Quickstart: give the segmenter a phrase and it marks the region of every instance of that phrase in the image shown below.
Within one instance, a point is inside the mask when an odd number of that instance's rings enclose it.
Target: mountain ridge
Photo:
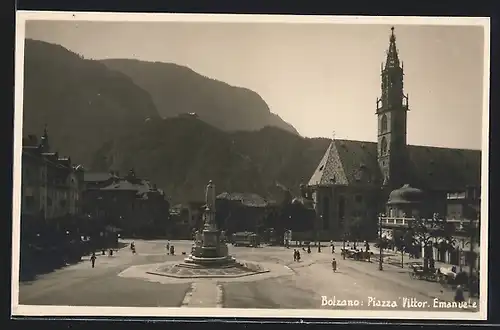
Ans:
[[[175,116],[184,113],[195,112],[205,121],[221,129],[230,131],[237,130],[257,130],[265,126],[272,125],[289,131],[299,135],[296,129],[276,114],[271,112],[269,107],[263,98],[257,93],[249,88],[236,86],[201,74],[189,67],[177,64],[157,61],[145,61],[134,59],[105,59],[99,61],[112,69],[128,75],[139,86],[150,93],[161,117],[165,118]]]
[[[124,174],[133,167],[138,176],[146,174],[148,178],[156,183],[175,203],[203,199],[203,188],[210,179],[216,183],[219,191],[256,193],[267,198],[275,199],[282,194],[282,189],[276,187],[277,182],[283,184],[296,194],[301,183],[306,183],[329,144],[329,139],[310,139],[301,137],[275,127],[265,127],[258,131],[225,132],[199,119],[178,117],[156,120],[144,124],[142,129],[107,144],[97,152],[93,168],[98,171],[112,169]]]
[[[25,43],[23,126],[23,135],[33,134],[40,135],[47,123],[51,149],[92,171],[119,170],[122,174],[134,167],[138,176],[147,177],[165,191],[172,201],[203,200],[203,188],[208,180],[214,180],[218,186],[218,191],[237,192],[251,192],[276,200],[283,191],[275,186],[279,183],[298,193],[299,184],[307,182],[329,144],[329,140],[304,138],[290,130],[274,126],[267,122],[254,122],[254,128],[236,126],[229,130],[221,129],[232,122],[207,121],[203,114],[205,101],[192,103],[201,107],[189,109],[197,113],[202,112],[200,116],[182,116],[176,115],[162,119],[150,93],[129,76],[98,61],[87,59],[61,46],[40,41],[27,39]],[[256,108],[268,118],[273,115],[257,93],[249,93],[241,88],[233,87],[238,92],[226,98],[244,104],[240,109],[246,110]],[[198,90],[203,99],[211,95],[211,88]],[[231,111],[226,102],[215,99],[214,103],[221,102],[223,111]],[[221,96],[229,90],[223,87]],[[215,95],[222,91],[217,86]],[[186,109],[181,109],[178,114],[184,114]],[[207,79],[200,79],[202,86]],[[241,122],[249,121],[248,115]]]
[[[110,70],[102,63],[86,59],[62,46],[26,38],[24,57],[23,134],[40,134],[46,124],[50,132],[52,147],[62,154],[69,155],[78,162],[87,163],[102,142],[124,134],[148,118],[160,118],[149,94],[138,86],[127,76],[119,72]]]

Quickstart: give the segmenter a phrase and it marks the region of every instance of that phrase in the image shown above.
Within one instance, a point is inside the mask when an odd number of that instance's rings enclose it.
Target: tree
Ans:
[[[423,247],[424,253],[423,260],[424,258],[423,266],[425,271],[434,264],[434,260],[431,249],[434,242],[436,238],[442,237],[445,232],[446,221],[439,218],[438,214],[434,214],[432,218],[425,218],[415,217],[414,221],[410,222],[409,231],[410,232],[414,242],[417,247]]]
[[[434,232],[434,236],[433,234],[435,240],[440,239],[439,243],[436,242],[439,252],[443,251],[448,252],[454,251],[457,244],[457,242],[454,236],[456,231],[454,224],[445,221],[439,224],[438,228]]]
[[[382,238],[378,238],[375,244],[375,247],[378,248],[387,249],[389,246],[391,242],[390,239],[389,239],[385,237],[380,237]]]
[[[392,243],[401,254],[401,267],[404,268],[404,253],[413,253],[413,248],[414,250],[415,242],[411,230],[397,229],[393,231]]]

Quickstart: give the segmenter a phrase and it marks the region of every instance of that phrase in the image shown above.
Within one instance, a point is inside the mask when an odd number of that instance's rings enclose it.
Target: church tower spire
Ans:
[[[404,173],[406,168],[407,152],[407,125],[408,95],[404,95],[403,82],[404,73],[403,70],[403,64],[400,60],[396,43],[396,37],[394,33],[394,27],[392,27],[389,42],[389,47],[386,53],[386,62],[382,64],[381,71],[381,97],[377,99],[376,114],[378,118],[378,162],[383,176],[382,179],[388,185],[392,187],[398,187],[405,183],[405,178]]]
[[[396,38],[394,34],[394,27],[391,27],[391,32],[389,48],[387,52],[387,57],[385,67],[388,68],[395,68],[399,67],[400,64],[396,44]]]

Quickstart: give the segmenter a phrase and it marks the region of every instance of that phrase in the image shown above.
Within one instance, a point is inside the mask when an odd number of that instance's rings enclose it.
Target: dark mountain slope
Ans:
[[[103,141],[119,136],[139,125],[147,118],[159,118],[157,111],[148,93],[139,87],[127,76],[122,73],[110,70],[100,62],[85,59],[61,46],[35,40],[27,39],[25,43],[23,125],[25,134],[40,134],[47,123],[53,150],[72,157],[74,160],[87,164],[95,150],[101,146]]]
[[[95,169],[106,170],[110,168],[124,173],[133,167],[138,175],[144,175],[158,184],[176,202],[203,199],[203,188],[209,180],[214,180],[218,191],[239,192],[253,192],[272,198],[281,190],[275,188],[278,182],[298,192],[299,183],[308,181],[329,143],[328,139],[306,139],[276,128],[267,127],[259,131],[251,132],[224,132],[195,118],[173,118],[162,120],[155,120],[144,124],[142,130],[107,144],[96,154]]]

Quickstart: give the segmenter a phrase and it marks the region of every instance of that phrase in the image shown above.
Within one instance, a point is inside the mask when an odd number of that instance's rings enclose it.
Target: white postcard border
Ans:
[[[14,153],[13,162],[13,187],[12,278],[12,316],[126,316],[149,317],[201,317],[296,318],[394,319],[461,320],[486,320],[488,297],[487,283],[488,265],[488,235],[489,123],[490,51],[490,19],[483,17],[447,17],[337,16],[287,15],[253,15],[207,14],[120,13],[84,12],[25,11],[17,11],[16,20],[15,77]],[[247,23],[342,24],[424,25],[457,25],[480,26],[484,27],[484,68],[482,134],[481,199],[480,284],[480,308],[478,312],[447,312],[343,310],[261,309],[196,308],[120,307],[29,306],[19,304],[19,270],[20,244],[20,217],[22,128],[23,118],[24,54],[25,24],[27,20],[101,21],[114,22],[122,21],[133,22],[184,22]]]

